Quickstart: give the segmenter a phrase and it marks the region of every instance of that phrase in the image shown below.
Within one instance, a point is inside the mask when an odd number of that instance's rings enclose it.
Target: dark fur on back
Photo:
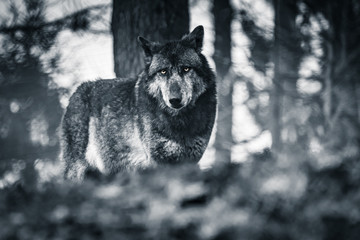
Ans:
[[[203,29],[200,25],[193,32],[182,39],[163,44],[153,43],[139,37],[139,41],[144,49],[146,66],[143,72],[135,79],[124,79],[104,80],[82,83],[72,96],[63,119],[62,128],[62,155],[65,165],[65,178],[82,179],[87,170],[97,169],[104,174],[113,174],[123,169],[143,168],[160,164],[172,164],[186,162],[198,162],[202,156],[208,143],[214,123],[216,108],[216,85],[214,75],[201,51],[203,35]]]

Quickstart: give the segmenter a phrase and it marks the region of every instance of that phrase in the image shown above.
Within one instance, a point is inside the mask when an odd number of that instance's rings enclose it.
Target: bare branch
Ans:
[[[55,28],[60,31],[66,28],[70,28],[72,22],[74,18],[81,16],[85,16],[91,11],[102,10],[110,6],[109,4],[98,4],[100,5],[95,5],[75,12],[68,15],[62,18],[57,19],[52,21],[40,24],[27,25],[25,24],[16,24],[12,26],[1,25],[0,28],[0,34],[8,34],[13,33],[19,31],[34,31],[46,28]],[[94,16],[94,20],[99,19],[102,17],[98,17]]]

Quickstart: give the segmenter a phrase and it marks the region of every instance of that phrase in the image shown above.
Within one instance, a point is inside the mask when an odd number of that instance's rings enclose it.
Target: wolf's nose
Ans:
[[[182,99],[177,98],[173,98],[169,100],[170,103],[172,107],[176,108],[177,109],[181,108],[182,107],[181,100]]]

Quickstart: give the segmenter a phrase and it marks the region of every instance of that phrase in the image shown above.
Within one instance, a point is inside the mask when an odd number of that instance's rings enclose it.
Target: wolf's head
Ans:
[[[148,94],[157,100],[162,108],[175,115],[187,107],[195,105],[196,101],[206,90],[213,79],[213,74],[205,58],[201,53],[203,42],[204,30],[202,26],[197,26],[190,34],[186,35],[180,40],[172,41],[162,44],[155,42],[151,42],[141,37],[137,38],[145,53],[145,58],[147,79],[145,83],[145,88]]]

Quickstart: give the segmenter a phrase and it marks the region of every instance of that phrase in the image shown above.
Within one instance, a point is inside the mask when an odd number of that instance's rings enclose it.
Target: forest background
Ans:
[[[0,209],[0,239],[110,239],[122,237],[126,239],[264,239],[356,239],[360,234],[360,192],[357,187],[360,179],[359,147],[360,123],[360,3],[355,0],[271,0],[218,0],[90,1],[17,0],[0,2]],[[199,165],[201,170],[194,166],[185,166],[132,173],[122,173],[112,179],[88,180],[81,184],[63,183],[58,156],[59,148],[58,128],[70,95],[81,82],[105,78],[136,76],[144,66],[142,52],[136,40],[137,35],[156,41],[179,38],[198,25],[205,26],[205,39],[204,52],[217,74],[219,103],[216,127],[209,147]]]

